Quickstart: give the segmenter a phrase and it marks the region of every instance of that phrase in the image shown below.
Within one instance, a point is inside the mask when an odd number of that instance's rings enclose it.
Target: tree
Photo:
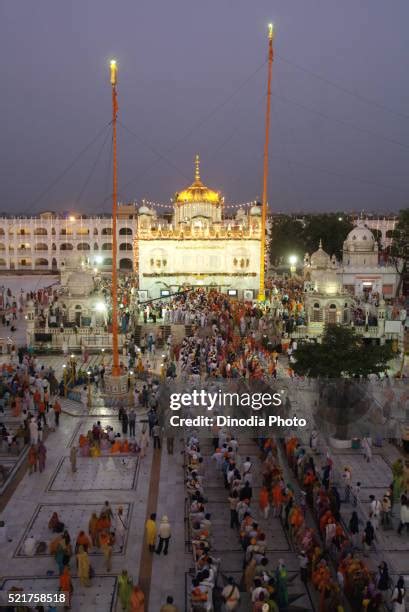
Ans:
[[[329,213],[316,215],[307,215],[302,221],[291,216],[285,215],[274,218],[271,232],[270,251],[270,260],[273,265],[277,265],[282,262],[288,264],[289,255],[296,255],[299,262],[303,259],[305,252],[311,253],[317,250],[321,238],[323,247],[330,255],[334,254],[341,259],[343,243],[347,235],[353,228],[352,222],[342,213]]]
[[[283,262],[288,265],[288,259],[290,255],[297,255],[298,261],[302,261],[305,253],[305,244],[303,234],[304,229],[302,222],[290,216],[281,216],[274,218],[270,238],[270,248],[269,250],[270,260],[273,265],[277,265]]]
[[[306,252],[311,253],[317,250],[320,240],[322,240],[324,250],[330,255],[335,254],[339,260],[342,256],[343,243],[347,235],[354,227],[352,222],[342,213],[328,213],[330,214],[309,215],[305,220],[305,224],[303,236]]]
[[[336,425],[335,437],[342,439],[348,438],[348,426],[363,416],[370,408],[370,402],[367,395],[365,382],[371,374],[379,374],[386,371],[389,362],[392,357],[392,350],[390,345],[378,346],[367,346],[362,338],[358,336],[353,328],[336,324],[326,325],[321,344],[304,341],[300,342],[295,353],[296,362],[293,366],[295,372],[299,375],[305,375],[318,380],[319,388],[319,416],[327,422]]]
[[[392,243],[389,252],[400,278],[396,290],[396,295],[397,297],[400,293],[403,281],[405,276],[409,271],[409,208],[400,211],[397,224],[392,234]]]
[[[388,362],[392,357],[390,345],[368,347],[362,338],[356,334],[354,328],[344,326],[340,324],[328,324],[325,329],[321,344],[312,344],[302,340],[299,344],[296,353],[296,362],[294,366],[295,372],[300,375],[306,375],[313,378],[325,378],[329,379],[362,377],[366,379],[371,374],[378,374],[386,371]]]

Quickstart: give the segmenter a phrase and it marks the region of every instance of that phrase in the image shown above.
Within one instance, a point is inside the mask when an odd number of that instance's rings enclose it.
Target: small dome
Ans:
[[[146,206],[144,205],[139,208],[138,214],[143,215],[141,214],[149,215],[153,215],[153,212]]]
[[[253,216],[261,216],[262,212],[262,210],[261,205],[255,205],[250,208],[250,215]]]
[[[321,268],[325,268],[329,267],[331,260],[330,256],[323,250],[322,245],[322,241],[320,240],[319,246],[318,250],[314,252],[311,256],[310,262],[312,267]]]
[[[72,296],[88,296],[93,291],[94,287],[94,282],[92,278],[88,273],[79,271],[77,272],[73,272],[69,275],[67,283],[67,287],[69,291]]]
[[[351,230],[348,235],[345,241],[345,246],[348,251],[348,247],[352,247],[352,250],[359,251],[373,251],[375,246],[375,239],[373,234],[370,229],[365,226],[363,220],[359,220],[356,227]]]
[[[241,207],[237,210],[236,217],[242,217],[246,215],[245,210]]]
[[[329,295],[334,295],[340,293],[341,289],[340,283],[337,275],[335,270],[329,269],[320,273],[319,279],[317,281],[317,285],[319,292]]]

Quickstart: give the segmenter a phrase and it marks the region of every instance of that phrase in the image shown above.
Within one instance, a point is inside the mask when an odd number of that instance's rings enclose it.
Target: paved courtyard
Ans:
[[[71,492],[97,490],[107,491],[118,490],[131,490],[135,487],[137,475],[138,458],[133,456],[114,456],[104,457],[102,456],[98,458],[88,458],[78,457],[77,462],[77,471],[72,473],[70,461],[68,457],[63,457],[59,463],[47,487],[48,491],[62,491]]]

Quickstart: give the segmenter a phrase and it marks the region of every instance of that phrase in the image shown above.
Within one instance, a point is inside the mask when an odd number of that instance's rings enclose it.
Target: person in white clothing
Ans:
[[[369,514],[372,525],[375,530],[379,528],[379,523],[382,507],[382,505],[380,501],[376,499],[374,495],[369,495],[370,503]]]
[[[246,457],[246,461],[242,464],[242,478],[243,482],[248,482],[251,487],[252,483],[252,464],[250,458],[251,457]]]
[[[119,546],[121,553],[123,549],[126,531],[126,525],[125,518],[123,512],[123,508],[119,507],[116,515],[115,516],[115,539]]]
[[[370,442],[365,436],[362,440],[362,443],[361,443],[365,458],[368,463],[371,461],[372,457],[372,450]]]
[[[406,591],[405,587],[404,578],[400,576],[393,590],[392,594],[391,601],[393,605],[393,612],[406,612],[406,605],[405,601]]]

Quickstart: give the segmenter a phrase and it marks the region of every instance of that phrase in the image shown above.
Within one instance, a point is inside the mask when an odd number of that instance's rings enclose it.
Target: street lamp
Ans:
[[[87,372],[88,380],[87,399],[87,407],[90,408],[91,408],[92,403],[91,398],[91,372],[89,369]]]
[[[63,374],[64,390],[64,396],[67,397],[67,368],[66,364],[63,364],[62,366],[63,370]]]
[[[296,255],[291,255],[289,256],[290,270],[291,276],[294,276],[296,272],[296,267],[297,261],[298,259]]]

